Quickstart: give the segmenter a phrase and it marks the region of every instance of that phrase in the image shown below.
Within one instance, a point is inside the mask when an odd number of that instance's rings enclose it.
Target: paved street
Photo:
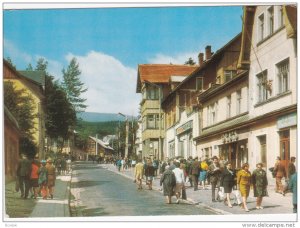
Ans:
[[[136,185],[129,179],[108,170],[104,166],[96,164],[81,162],[76,165],[73,171],[72,183],[71,184],[71,193],[75,198],[73,201],[73,211],[72,216],[139,216],[162,215],[203,215],[216,214],[216,213],[201,206],[197,206],[187,203],[173,204],[169,205],[165,203],[165,198],[162,193],[154,190],[150,191],[145,189],[141,191],[136,189]]]

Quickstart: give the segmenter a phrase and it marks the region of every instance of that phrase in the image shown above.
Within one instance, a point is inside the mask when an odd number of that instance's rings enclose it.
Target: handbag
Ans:
[[[19,192],[20,188],[20,184],[18,176],[16,179],[15,186],[15,191],[18,192]]]

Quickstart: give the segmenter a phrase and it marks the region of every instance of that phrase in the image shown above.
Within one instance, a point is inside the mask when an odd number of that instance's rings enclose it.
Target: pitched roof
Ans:
[[[183,65],[161,64],[140,64],[138,67],[137,87],[135,91],[140,92],[141,87],[141,83],[143,83],[147,81],[154,83],[168,83],[171,76],[186,76],[190,75],[193,71],[197,69],[198,66]]]
[[[45,86],[45,73],[42,71],[31,71],[25,70],[27,71],[17,71],[20,73],[25,77],[37,83],[42,86]]]
[[[99,145],[106,149],[113,150],[114,150],[112,147],[108,146],[101,140],[91,136],[88,137],[91,138],[91,139],[99,144],[101,144]]]

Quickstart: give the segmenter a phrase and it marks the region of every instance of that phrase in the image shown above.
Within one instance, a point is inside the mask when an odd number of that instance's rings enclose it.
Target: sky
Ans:
[[[191,56],[196,62],[199,52],[204,52],[206,46],[211,44],[213,53],[221,48],[242,30],[242,6],[216,6],[210,7],[206,6],[192,7],[132,7],[120,8],[116,6],[111,8],[93,8],[67,9],[67,3],[65,9],[48,9],[4,10],[3,17],[3,48],[4,58],[10,57],[18,70],[24,70],[30,62],[34,68],[38,58],[43,57],[48,61],[48,72],[57,79],[62,80],[62,69],[67,67],[71,59],[75,57],[79,63],[79,67],[82,73],[80,78],[89,90],[81,96],[87,99],[86,103],[88,106],[86,111],[108,113],[123,113],[127,115],[138,115],[139,105],[141,95],[136,93],[137,72],[138,64],[149,64],[153,63],[170,64],[182,64]]]

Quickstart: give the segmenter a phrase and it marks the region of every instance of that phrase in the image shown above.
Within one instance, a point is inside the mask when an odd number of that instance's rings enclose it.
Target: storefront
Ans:
[[[194,121],[190,120],[176,129],[176,134],[178,141],[178,156],[183,156],[181,157],[188,158],[189,156],[193,156],[193,131],[193,122]]]

